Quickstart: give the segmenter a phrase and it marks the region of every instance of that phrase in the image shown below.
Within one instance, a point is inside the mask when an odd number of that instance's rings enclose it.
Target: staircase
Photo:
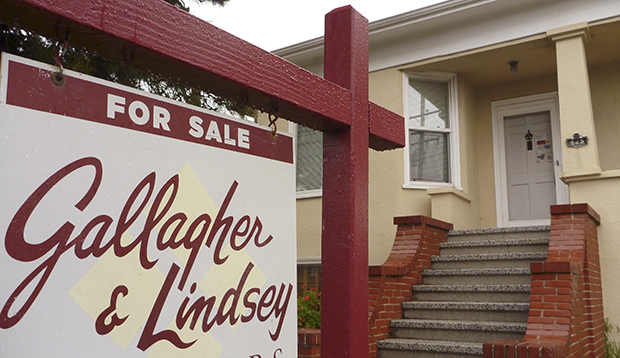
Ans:
[[[460,357],[469,358],[482,357],[482,343],[499,339],[522,339],[526,331],[529,308],[530,275],[529,262],[534,261],[544,261],[547,255],[549,239],[549,226],[542,227],[481,229],[454,231],[449,232],[447,242],[440,244],[440,256],[432,256],[432,269],[423,271],[423,285],[413,285],[413,301],[402,303],[403,319],[392,320],[390,326],[390,338],[378,342],[378,356],[382,358],[427,357],[447,358]]]

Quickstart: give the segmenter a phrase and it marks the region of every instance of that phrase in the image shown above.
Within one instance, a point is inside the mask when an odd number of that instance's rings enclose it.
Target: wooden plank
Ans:
[[[405,124],[403,117],[374,103],[369,103],[369,127],[370,135],[369,142],[370,148],[380,151],[389,150],[405,146],[405,136],[404,132]]]
[[[83,47],[109,57],[128,61],[137,67],[159,73],[168,78],[173,78],[262,110],[279,112],[280,116],[320,130],[332,130],[348,126],[350,115],[350,92],[258,47],[252,45],[194,16],[159,0],[134,0],[112,1],[88,0],[29,0],[17,1],[1,0],[0,5],[0,21],[13,25],[16,24],[53,38],[64,37],[65,29],[69,29],[69,42],[72,46]]]

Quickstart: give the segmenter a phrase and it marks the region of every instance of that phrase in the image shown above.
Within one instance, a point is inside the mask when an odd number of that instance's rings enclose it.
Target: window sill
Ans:
[[[296,194],[296,199],[302,199],[313,198],[322,197],[322,189],[314,189],[316,190],[297,191]]]
[[[462,189],[455,186],[454,184],[450,183],[425,182],[412,182],[404,184],[403,184],[402,188],[405,189],[422,189],[441,188],[452,187],[458,190],[462,190]]]
[[[321,257],[300,257],[298,258],[297,259],[297,265],[321,265]]]

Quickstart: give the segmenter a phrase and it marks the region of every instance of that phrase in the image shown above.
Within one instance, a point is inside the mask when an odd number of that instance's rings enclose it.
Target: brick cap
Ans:
[[[413,216],[406,216],[394,217],[394,225],[406,225],[419,224],[423,224],[436,227],[445,230],[453,230],[453,224],[421,215],[417,215]]]
[[[595,221],[597,225],[600,225],[600,216],[589,204],[585,203],[580,203],[576,204],[569,204],[553,205],[549,208],[552,215],[557,214],[582,214],[584,213],[589,215]]]
[[[554,261],[547,261],[543,262],[530,262],[530,271],[532,274],[555,273],[578,273],[580,270],[580,264],[576,262],[564,261],[552,262]]]
[[[393,265],[387,264],[372,266],[369,267],[369,276],[403,276],[411,272],[413,268],[411,262],[407,263],[403,263],[399,265]]]
[[[321,341],[321,329],[305,328],[298,328],[298,344],[304,346],[315,346],[320,345]]]

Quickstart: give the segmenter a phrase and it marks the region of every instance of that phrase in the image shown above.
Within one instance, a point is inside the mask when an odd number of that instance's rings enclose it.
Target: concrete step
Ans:
[[[529,302],[530,285],[425,285],[412,285],[413,299],[416,301],[440,301],[463,302]]]
[[[530,261],[542,261],[546,259],[548,253],[542,252],[532,252],[534,253],[484,254],[450,255],[433,256],[431,259],[432,269],[471,269],[494,268],[529,268]]]
[[[529,268],[488,268],[486,269],[452,269],[424,270],[422,274],[424,284],[514,284],[531,284],[531,277]]]
[[[549,237],[545,238],[532,238],[504,239],[491,241],[487,240],[446,242],[440,244],[440,251],[441,255],[487,254],[500,253],[542,252],[547,253],[548,251]]]
[[[482,349],[482,344],[478,343],[452,342],[448,341],[404,339],[399,339],[392,338],[380,341],[377,344],[379,349],[378,358],[408,358],[412,357],[421,358],[468,358],[481,357],[483,352]]]
[[[531,274],[529,270],[530,262],[546,260],[549,240],[549,226],[538,227],[486,229],[451,231],[448,235],[448,242],[440,244],[440,256],[432,256],[432,269],[422,272],[423,284],[412,286],[413,302],[402,302],[403,319],[392,320],[390,327],[391,338],[378,343],[379,358],[476,358],[482,356],[482,343],[499,339],[522,339],[526,330],[529,310]]]
[[[449,320],[472,321],[520,322],[527,322],[529,311],[529,303],[479,302],[452,302],[413,301],[402,303],[403,317],[409,319],[432,319]]]
[[[533,238],[549,238],[550,226],[530,226],[528,227],[496,228],[482,229],[459,230],[455,230],[448,232],[448,242],[467,241],[476,241],[497,240],[510,239]]]
[[[391,320],[390,329],[390,334],[392,338],[410,339],[431,340],[441,337],[441,339],[456,342],[484,343],[485,342],[498,339],[523,339],[527,327],[527,323],[510,322],[486,322],[482,321],[472,322],[468,321],[436,320],[401,319]]]

